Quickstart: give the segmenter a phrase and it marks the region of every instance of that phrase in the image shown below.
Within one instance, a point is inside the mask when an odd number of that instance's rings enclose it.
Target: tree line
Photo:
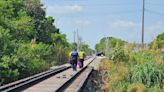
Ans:
[[[2,85],[22,78],[41,72],[46,70],[50,67],[54,65],[60,65],[67,62],[69,50],[70,51],[77,46],[76,45],[75,43],[69,43],[66,38],[66,35],[61,33],[59,28],[58,28],[54,25],[55,19],[51,16],[46,17],[46,14],[44,6],[41,2],[40,0],[0,0],[0,85]],[[82,45],[82,46],[87,53],[89,54],[91,50],[87,44]]]

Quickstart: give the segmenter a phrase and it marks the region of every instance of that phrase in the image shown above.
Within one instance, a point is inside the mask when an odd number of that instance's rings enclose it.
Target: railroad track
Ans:
[[[45,71],[47,72],[40,73],[30,77],[20,80],[17,81],[6,85],[0,87],[0,92],[11,92],[23,89],[29,86],[29,85],[33,85],[39,82],[40,81],[41,81],[52,76],[53,76],[53,75],[68,69],[72,67],[69,66],[62,66],[64,67],[60,67],[56,69]]]
[[[91,75],[93,68],[91,67],[89,68],[87,68],[75,76],[71,78],[73,79],[68,80],[68,82],[60,87],[59,89],[54,92],[84,92],[83,89],[85,86],[88,80],[90,75]]]
[[[55,90],[53,91],[58,92],[80,92],[83,86],[89,77],[89,76],[91,73],[93,69],[93,67],[89,67],[88,69],[88,65],[91,63],[92,63],[92,62],[95,58],[90,62],[89,63],[89,64],[88,64],[82,69],[74,75],[68,79],[65,83],[60,86]],[[80,80],[80,83],[77,78],[81,79],[79,78],[82,77],[82,80]],[[72,85],[73,84],[75,85]]]
[[[46,86],[47,89],[48,90],[50,91],[51,90],[59,92],[61,92],[61,88],[62,90],[69,86],[72,82],[72,81],[76,79],[78,75],[80,75],[94,59],[95,58],[89,58],[88,61],[89,62],[84,68],[79,70],[78,72],[70,74],[70,77],[67,79],[60,79],[60,75],[67,74],[71,72],[72,72],[71,66],[64,66],[49,70],[45,72],[37,74],[33,76],[17,81],[0,87],[0,92],[21,92],[19,91],[28,92],[36,92],[37,88],[36,90],[36,86],[39,85],[43,84],[43,85],[39,87],[42,87],[38,89],[40,89],[40,91],[37,91],[38,92],[40,92],[42,90],[44,92],[46,92],[45,87],[44,89],[42,88],[46,85],[50,85],[48,86]],[[52,87],[53,84],[50,82],[53,82],[54,80],[54,84],[61,84],[56,87]],[[47,84],[43,83],[47,81],[50,80],[49,83],[50,84]],[[59,83],[59,82],[63,81],[61,80],[65,80],[61,83]],[[59,80],[58,82],[56,81]],[[34,87],[35,89],[33,89]]]

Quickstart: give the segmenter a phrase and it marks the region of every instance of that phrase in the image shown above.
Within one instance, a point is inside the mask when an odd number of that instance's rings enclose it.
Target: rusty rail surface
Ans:
[[[0,92],[10,92],[13,91],[11,92],[18,90],[26,88],[35,84],[47,78],[49,78],[49,77],[61,72],[70,68],[72,67],[70,66],[66,66],[68,67],[64,66],[62,67],[58,67],[60,68],[53,69],[40,73],[26,78],[21,80],[15,81],[17,82],[10,83],[6,85],[0,87]]]
[[[67,89],[68,86],[72,84],[75,79],[83,72],[87,69],[90,63],[92,63],[93,60],[94,62],[95,56],[88,65],[87,65],[77,73],[73,76],[67,81],[58,88],[56,88],[58,89],[54,91],[57,92],[62,92]],[[75,90],[78,92],[80,91],[83,86],[84,82],[85,83],[92,71],[92,68],[91,70],[88,75],[88,76],[85,77],[83,81],[82,79],[82,83],[81,81],[80,86]]]
[[[7,84],[3,86],[0,86],[0,92],[18,92],[22,90],[26,89],[33,86],[34,85],[44,80],[56,75],[57,74],[61,73],[72,67],[70,66],[60,66],[62,67],[58,67],[54,69],[51,69],[47,71],[31,76],[17,81]],[[73,76],[67,81],[64,83],[58,88],[56,88],[58,89],[53,91],[57,92],[60,92],[68,87],[73,81],[74,80],[82,73],[95,58],[96,57],[90,58],[92,57],[88,57],[87,59],[91,59],[91,61],[82,69]]]

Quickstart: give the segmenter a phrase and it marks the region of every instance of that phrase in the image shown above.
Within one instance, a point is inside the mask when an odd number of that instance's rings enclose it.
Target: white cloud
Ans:
[[[164,32],[164,22],[159,21],[157,22],[156,22],[152,25],[146,28],[146,30],[151,31],[157,32],[161,31]]]
[[[75,21],[75,24],[79,26],[87,26],[91,24],[91,21],[85,20],[77,20],[79,21]]]
[[[83,10],[83,7],[78,5],[67,5],[63,6],[59,5],[55,5],[53,6],[48,6],[47,8],[47,12],[51,14],[67,14],[79,12]]]
[[[120,20],[114,20],[111,24],[110,26],[114,28],[118,28],[121,29],[119,28],[130,29],[128,28],[132,29],[135,28],[139,26],[140,25],[132,21]]]
[[[136,29],[140,28],[141,31],[141,24],[140,23],[136,23],[132,21],[122,20],[116,20],[112,21],[112,23],[110,24],[110,28],[111,27],[119,29]],[[150,32],[150,31],[157,32],[164,32],[164,22],[158,21],[156,22],[155,22],[148,26],[145,26],[145,31]]]

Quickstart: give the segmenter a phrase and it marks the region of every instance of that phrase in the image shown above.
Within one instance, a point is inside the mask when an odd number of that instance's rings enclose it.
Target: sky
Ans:
[[[69,42],[73,42],[74,40],[74,31],[78,31],[79,34],[82,39],[82,41],[89,45],[93,50],[96,44],[104,37],[115,37],[129,42],[136,43],[141,43],[141,36],[142,4],[142,0],[41,0],[41,1],[46,9],[46,16],[52,16],[56,19],[54,24],[59,28],[61,32],[67,35],[67,38]],[[147,43],[151,42],[157,35],[164,32],[164,0],[145,0],[145,31],[144,33],[145,37],[144,42]]]

